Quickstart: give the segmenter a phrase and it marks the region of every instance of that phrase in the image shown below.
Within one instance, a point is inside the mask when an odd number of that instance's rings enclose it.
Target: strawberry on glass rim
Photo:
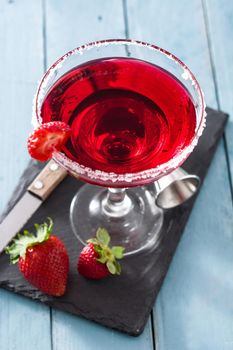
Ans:
[[[64,145],[68,139],[71,133],[70,127],[64,122],[56,121],[52,122],[44,123],[34,130],[29,136],[27,141],[27,145],[28,151],[31,157],[37,160],[42,161],[46,161],[52,158],[53,153],[61,150]]]

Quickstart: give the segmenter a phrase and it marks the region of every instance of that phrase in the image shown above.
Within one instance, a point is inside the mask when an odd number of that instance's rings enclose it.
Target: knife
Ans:
[[[48,197],[51,193],[56,187],[65,177],[67,175],[67,171],[52,160],[49,161],[49,162],[42,170],[39,174],[28,187],[25,194],[21,198],[0,224],[0,253],[27,222],[33,214]]]

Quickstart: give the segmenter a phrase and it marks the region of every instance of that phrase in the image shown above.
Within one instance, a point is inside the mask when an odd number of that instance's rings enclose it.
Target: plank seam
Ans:
[[[47,28],[46,23],[47,19],[46,12],[46,0],[42,0],[42,30],[43,48],[43,66],[44,72],[46,71],[47,67]]]
[[[125,27],[125,36],[128,40],[129,38],[129,26],[128,17],[127,4],[127,0],[122,0],[123,10],[124,25]]]
[[[51,350],[55,349],[54,348],[53,335],[53,311],[52,307],[48,308],[51,310],[49,310],[50,314],[50,346]]]
[[[211,38],[209,21],[208,17],[207,4],[206,0],[201,0],[203,12],[204,22],[207,40],[207,43],[209,55],[211,70],[213,78],[214,88],[216,99],[218,109],[220,109],[221,108],[220,99],[218,91],[218,86],[216,72],[213,55],[213,50],[211,42]],[[232,204],[233,206],[233,181],[231,175],[230,166],[230,162],[228,148],[226,136],[224,131],[223,138],[224,152],[225,154],[227,169],[228,174],[228,178],[230,189]]]
[[[156,350],[156,334],[154,324],[154,322],[153,309],[150,314],[151,330],[152,335],[152,339],[153,349]]]
[[[232,203],[232,207],[233,205],[233,182],[230,169],[231,169],[230,165],[230,161],[227,142],[225,131],[224,133],[223,136],[223,142],[226,158],[227,168],[228,172],[228,176],[230,187],[231,197]]]
[[[220,109],[220,101],[219,97],[217,84],[216,71],[213,58],[213,51],[210,36],[209,22],[207,12],[207,7],[205,1],[206,0],[201,0],[203,12],[204,22],[205,29],[207,41],[207,46],[209,55],[211,70],[213,79],[215,95],[218,109]]]
[[[129,24],[128,15],[127,4],[127,0],[122,0],[123,11],[123,15],[125,31],[125,38],[128,39],[129,39]],[[125,47],[125,48],[127,56],[130,57],[130,53],[129,48],[126,44]]]

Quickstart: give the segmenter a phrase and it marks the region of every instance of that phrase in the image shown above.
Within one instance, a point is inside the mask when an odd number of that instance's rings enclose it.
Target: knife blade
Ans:
[[[51,193],[57,186],[65,177],[67,175],[67,171],[52,160],[42,169],[42,170],[39,174],[28,187],[25,193],[8,214],[0,224],[0,253],[27,222],[33,214],[48,197]]]

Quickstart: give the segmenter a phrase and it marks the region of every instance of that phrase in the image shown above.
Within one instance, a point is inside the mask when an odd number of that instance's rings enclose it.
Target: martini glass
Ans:
[[[71,137],[61,151],[54,153],[53,159],[63,167],[73,176],[86,182],[73,198],[70,209],[70,220],[72,229],[79,240],[85,245],[86,240],[94,236],[99,227],[105,227],[111,235],[113,245],[120,245],[126,248],[126,255],[130,255],[157,245],[161,237],[161,229],[163,221],[163,211],[155,205],[154,191],[150,191],[149,184],[168,174],[181,165],[193,150],[205,125],[205,108],[203,95],[197,80],[185,64],[172,54],[154,45],[137,41],[119,39],[94,42],[77,48],[69,52],[56,61],[48,70],[42,79],[35,97],[33,121],[35,127],[45,122],[58,120],[67,122],[72,130]]]

